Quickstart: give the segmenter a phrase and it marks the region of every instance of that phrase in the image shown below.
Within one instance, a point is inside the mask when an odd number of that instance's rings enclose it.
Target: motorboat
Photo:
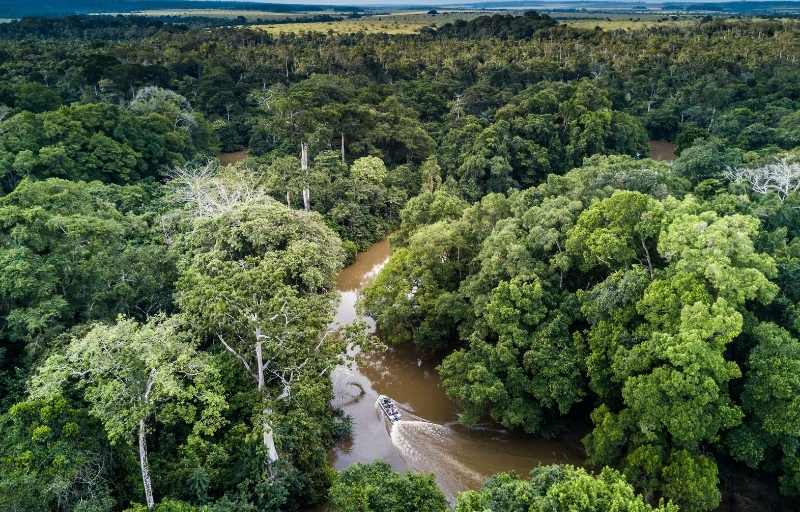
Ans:
[[[379,395],[376,401],[376,403],[390,422],[395,423],[401,419],[401,412],[392,399],[384,395]]]

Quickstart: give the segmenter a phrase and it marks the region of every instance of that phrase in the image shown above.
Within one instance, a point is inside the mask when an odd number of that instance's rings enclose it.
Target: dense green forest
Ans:
[[[133,17],[43,18],[0,24],[0,510],[16,511],[293,511],[325,504],[338,511],[621,511],[794,510],[800,486],[800,21],[708,18],[696,24],[624,32],[567,28],[544,15],[530,14],[488,16],[407,35],[310,33],[277,37],[249,28],[192,28]],[[394,473],[382,462],[333,471],[327,451],[350,431],[350,419],[331,407],[330,371],[350,357],[347,345],[373,343],[360,323],[332,333],[336,274],[356,253],[391,234],[392,258],[366,292],[363,306],[389,344],[410,344],[439,359],[442,383],[467,425],[490,421],[532,437],[582,431],[586,466],[544,465],[525,475],[501,473],[449,503],[430,475]],[[674,140],[679,156],[669,163],[648,159],[648,139]],[[247,160],[221,167],[216,153],[248,149]]]

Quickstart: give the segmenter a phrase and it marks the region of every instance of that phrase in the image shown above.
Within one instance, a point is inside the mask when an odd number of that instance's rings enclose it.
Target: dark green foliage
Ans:
[[[800,398],[800,341],[789,332],[773,324],[761,323],[753,329],[752,337],[756,343],[748,358],[744,392],[742,397],[743,407],[748,414],[748,421],[738,429],[731,433],[729,443],[734,456],[754,468],[764,464],[773,464],[768,454],[773,451],[780,453],[783,470],[782,487],[787,494],[800,494],[800,473],[797,466],[800,455],[798,448],[800,433],[797,416]]]
[[[172,284],[176,278],[174,262],[150,222],[149,216],[135,213],[153,202],[147,186],[121,187],[53,179],[38,182],[25,179],[11,194],[0,197],[0,259],[3,269],[0,285],[0,342],[4,355],[0,362],[3,376],[26,371],[31,358],[47,352],[49,341],[63,331],[76,325],[97,320],[110,320],[120,314],[142,317],[162,311],[170,311],[172,306]]]
[[[55,109],[61,104],[61,98],[56,92],[44,85],[34,82],[23,82],[18,84],[3,84],[0,88],[0,103],[18,111],[27,111],[38,113]]]
[[[501,39],[528,39],[538,31],[554,26],[558,23],[546,14],[540,14],[535,11],[528,11],[521,16],[496,14],[491,16],[481,16],[468,21],[461,20],[446,24],[436,30],[436,35],[440,37],[463,38],[482,38],[495,37]]]
[[[196,127],[177,127],[176,113],[153,110],[138,112],[107,104],[85,104],[66,107],[40,114],[23,112],[4,120],[0,126],[0,179],[8,192],[24,176],[39,179],[55,177],[73,180],[98,180],[110,183],[125,184],[148,178],[162,178],[169,167],[194,157],[198,151],[210,150],[207,139],[194,140],[198,130],[202,130],[202,120],[197,120]]]
[[[592,415],[594,429],[584,440],[591,465],[616,465],[635,487],[651,498],[665,497],[687,510],[713,510],[721,500],[715,454],[727,434],[734,455],[758,468],[766,455],[780,449],[783,492],[794,492],[795,434],[778,425],[770,435],[764,422],[790,424],[791,419],[762,418],[768,409],[762,401],[773,401],[778,411],[793,411],[791,378],[781,377],[782,395],[769,396],[778,390],[777,380],[767,385],[757,368],[778,365],[764,361],[779,349],[790,366],[793,338],[786,330],[758,331],[760,338],[784,340],[756,347],[746,361],[747,348],[740,343],[746,319],[757,313],[791,315],[796,297],[778,296],[778,266],[770,254],[758,251],[757,240],[764,236],[764,247],[782,247],[787,233],[780,216],[770,216],[768,222],[781,226],[767,236],[746,198],[725,207],[725,192],[712,192],[708,203],[684,194],[686,182],[669,169],[651,162],[619,157],[587,159],[584,166],[534,188],[500,197],[488,196],[458,217],[448,216],[403,235],[404,244],[365,294],[366,307],[391,342],[413,341],[421,346],[450,350],[440,368],[444,389],[461,405],[463,422],[476,423],[487,417],[508,427],[531,432],[541,431],[590,395],[600,403]],[[782,250],[785,272],[791,272],[794,250]],[[691,164],[704,173],[717,163],[713,158]],[[744,369],[745,391],[741,398],[733,390]],[[418,204],[409,202],[408,219],[419,217]],[[751,199],[766,208],[769,198],[754,193]]]
[[[452,147],[447,146],[443,149],[455,152],[444,159],[445,175],[454,177],[466,197],[474,200],[489,192],[504,192],[510,188],[526,187],[539,182],[549,173],[558,173],[580,164],[584,157],[597,153],[624,153],[634,155],[646,153],[646,134],[635,118],[613,110],[606,91],[587,79],[567,84],[541,83],[520,92],[496,112],[496,122],[487,126],[474,118],[465,118],[455,123],[445,140],[455,137],[462,140]]]
[[[71,404],[63,396],[48,400],[29,400],[17,403],[0,417],[3,435],[0,441],[0,508],[7,510],[72,510],[79,505],[90,511],[110,511],[115,501],[111,494],[114,468],[111,451],[102,433],[102,427],[88,417],[86,410]]]

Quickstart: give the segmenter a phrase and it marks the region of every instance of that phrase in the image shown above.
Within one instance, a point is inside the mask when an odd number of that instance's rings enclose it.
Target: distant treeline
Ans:
[[[74,14],[107,13],[125,13],[145,10],[168,9],[202,9],[240,10],[286,13],[314,11],[325,11],[352,12],[359,11],[357,7],[345,6],[307,5],[231,1],[222,1],[210,0],[201,2],[190,0],[51,0],[47,2],[0,2],[0,18],[19,18],[27,16],[60,16]]]
[[[537,31],[557,25],[557,21],[547,15],[532,11],[528,11],[522,16],[499,14],[488,16],[481,16],[468,21],[460,20],[444,25],[437,30],[437,34],[448,37],[467,38],[475,38],[496,37],[500,39],[528,39]]]
[[[248,19],[242,16],[236,17],[179,16],[91,15],[75,15],[61,18],[51,17],[26,17],[6,23],[0,24],[0,39],[18,39],[39,38],[111,40],[146,37],[152,36],[158,32],[179,33],[195,28],[267,24],[330,22],[342,19],[343,15],[317,14],[299,17],[289,17],[282,19]]]
[[[182,32],[188,30],[188,18],[184,24],[170,24],[161,19],[151,17],[122,15],[112,16],[98,16],[77,15],[60,18],[38,17],[27,17],[7,23],[0,24],[0,38],[8,39],[41,38],[96,39],[117,39],[121,37],[147,37],[160,31],[173,32]]]
[[[687,11],[705,11],[735,13],[765,13],[788,12],[800,13],[800,2],[794,1],[739,1],[735,2],[683,3],[667,3],[663,5],[663,9],[667,11],[674,11],[678,10]]]

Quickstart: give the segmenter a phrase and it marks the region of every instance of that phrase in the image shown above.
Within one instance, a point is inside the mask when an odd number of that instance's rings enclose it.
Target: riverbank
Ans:
[[[341,470],[353,464],[383,460],[399,471],[412,470],[433,473],[442,491],[451,499],[463,490],[479,488],[490,475],[504,471],[514,471],[524,476],[534,467],[541,464],[562,463],[580,465],[585,457],[577,435],[568,439],[548,440],[512,433],[496,427],[468,428],[458,422],[458,409],[442,389],[435,361],[420,357],[411,346],[361,355],[357,366],[350,368],[339,367],[332,373],[334,392],[333,407],[339,408],[352,419],[352,436],[335,447],[331,455],[334,468]],[[358,255],[353,263],[341,272],[336,285],[341,297],[334,324],[346,325],[359,318],[356,306],[361,291],[380,271],[388,260],[391,252],[388,242],[384,239]],[[374,406],[378,394],[384,394],[394,399],[403,410],[403,420],[391,425]],[[374,322],[366,318],[370,328],[374,329]]]

